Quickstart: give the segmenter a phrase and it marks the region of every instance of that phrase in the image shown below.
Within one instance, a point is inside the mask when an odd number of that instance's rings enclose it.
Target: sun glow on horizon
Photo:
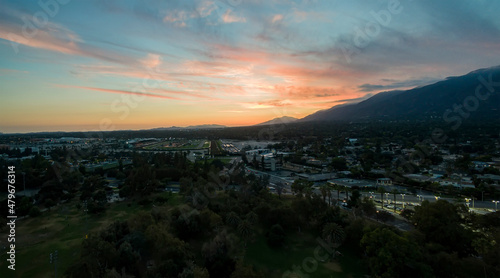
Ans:
[[[467,10],[472,26],[464,29],[460,15],[445,14],[450,24],[440,25],[428,19],[427,10],[442,7],[442,3],[401,2],[401,13],[393,14],[387,28],[381,25],[376,35],[369,37],[365,32],[366,21],[375,21],[372,12],[387,9],[387,5],[377,2],[295,1],[287,4],[280,1],[242,1],[230,6],[223,0],[210,1],[206,0],[165,1],[151,7],[132,0],[133,6],[123,2],[106,1],[98,5],[91,1],[62,4],[44,23],[32,15],[45,12],[36,2],[4,1],[0,16],[0,76],[2,100],[0,104],[0,132],[17,132],[89,129],[94,130],[137,129],[208,124],[235,126],[253,125],[283,116],[301,118],[320,110],[347,103],[357,102],[382,91],[420,86],[442,78],[500,62],[500,37],[494,28],[480,30],[489,34],[477,37],[479,23],[500,24],[497,15],[481,8],[481,4],[471,5],[464,1],[455,7]],[[474,39],[467,43],[456,41],[457,37]]]

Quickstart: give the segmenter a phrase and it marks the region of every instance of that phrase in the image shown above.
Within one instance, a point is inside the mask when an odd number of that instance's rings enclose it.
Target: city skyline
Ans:
[[[136,129],[207,124],[219,124],[229,126],[253,125],[281,116],[303,117],[322,109],[363,100],[381,91],[419,87],[450,76],[465,74],[475,69],[500,65],[500,21],[495,15],[500,3],[493,1],[439,1],[378,1],[346,3],[341,1],[260,1],[255,0],[185,1],[52,1],[35,2],[1,1],[3,8],[0,12],[0,76],[2,100],[0,104],[0,133]]]

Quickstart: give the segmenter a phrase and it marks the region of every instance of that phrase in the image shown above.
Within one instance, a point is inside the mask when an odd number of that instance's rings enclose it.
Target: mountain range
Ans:
[[[174,126],[168,127],[164,127],[149,129],[150,130],[189,130],[208,129],[216,129],[225,128],[227,127],[223,125],[213,124],[204,124],[200,125],[193,125],[185,127],[180,127]]]
[[[278,117],[268,121],[262,123],[256,124],[256,126],[267,125],[286,124],[294,122],[298,120],[297,118],[286,116],[282,116],[284,117]]]
[[[449,77],[444,80],[428,85],[407,90],[391,91],[379,93],[368,99],[355,104],[337,106],[311,114],[298,121],[348,121],[371,120],[401,120],[410,119],[414,120],[439,118],[443,118],[447,121],[452,121],[458,117],[476,119],[500,119],[500,66],[484,69],[480,69],[459,77]]]

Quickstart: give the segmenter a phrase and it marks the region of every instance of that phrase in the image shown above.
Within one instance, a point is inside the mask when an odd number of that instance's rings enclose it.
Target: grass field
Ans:
[[[245,259],[246,263],[254,265],[265,274],[265,277],[276,278],[281,278],[286,271],[294,272],[294,267],[299,265],[303,274],[307,274],[311,277],[325,278],[340,277],[364,277],[365,273],[360,263],[361,259],[357,257],[346,248],[340,248],[340,252],[344,255],[332,261],[322,262],[317,261],[317,267],[310,260],[315,257],[315,249],[319,244],[312,235],[303,233],[304,234],[294,234],[287,237],[287,242],[285,247],[281,249],[274,249],[269,247],[266,242],[266,238],[262,235],[256,238],[254,242],[248,244]],[[288,276],[291,277],[301,277],[299,276]]]
[[[80,202],[76,200],[67,204],[63,204],[43,213],[40,217],[19,220],[16,224],[16,270],[12,271],[7,268],[7,254],[3,250],[0,256],[0,277],[54,277],[54,266],[49,263],[49,254],[57,249],[59,255],[58,268],[58,277],[63,277],[62,275],[74,262],[80,258],[81,244],[85,237],[87,224],[90,233],[95,233],[117,220],[125,220],[137,212],[151,210],[152,204],[143,207],[135,202],[126,201],[111,204],[105,213],[100,215],[89,215],[87,220],[84,212],[75,206]],[[314,257],[314,252],[318,244],[313,236],[308,233],[295,233],[288,236],[286,247],[282,249],[273,249],[268,246],[265,238],[262,234],[256,237],[254,241],[249,243],[246,251],[245,260],[247,264],[255,265],[259,270],[263,271],[266,277],[282,277],[286,271],[292,271],[293,265],[303,265],[304,260],[309,257]],[[365,274],[363,266],[359,263],[360,259],[346,247],[341,247],[340,251],[345,255],[332,262],[318,262],[317,268],[314,272],[310,273],[310,277],[361,277]],[[161,192],[149,198],[154,201],[158,196],[168,197],[167,205],[174,206],[182,202],[182,195]],[[7,233],[4,229],[0,235],[0,246],[6,246]]]
[[[88,225],[83,210],[76,208],[77,200],[55,207],[38,217],[19,220],[16,224],[16,271],[8,270],[7,253],[2,251],[0,258],[0,277],[54,277],[54,266],[49,263],[49,254],[57,249],[59,255],[58,268],[58,277],[62,277],[63,272],[80,257],[81,244],[85,237],[87,224],[90,234],[106,227],[114,221],[128,219],[131,215],[143,210],[149,210],[150,207],[141,206],[136,203],[126,201],[112,204],[104,214],[98,215],[88,215]],[[175,205],[179,203],[179,196],[174,194],[169,197],[168,205]],[[6,246],[7,231],[2,231],[1,236],[0,246]],[[167,191],[158,195],[168,195]]]

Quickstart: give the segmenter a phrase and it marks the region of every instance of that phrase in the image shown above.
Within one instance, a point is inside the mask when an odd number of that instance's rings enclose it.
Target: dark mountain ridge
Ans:
[[[500,119],[500,66],[490,68],[477,70],[462,76],[450,77],[436,83],[403,91],[392,91],[380,93],[364,101],[352,105],[336,106],[326,110],[319,111],[304,118],[299,121],[342,121],[365,120],[378,120],[382,119],[393,120],[409,119],[413,120],[443,118],[448,118],[457,116],[474,119]]]

